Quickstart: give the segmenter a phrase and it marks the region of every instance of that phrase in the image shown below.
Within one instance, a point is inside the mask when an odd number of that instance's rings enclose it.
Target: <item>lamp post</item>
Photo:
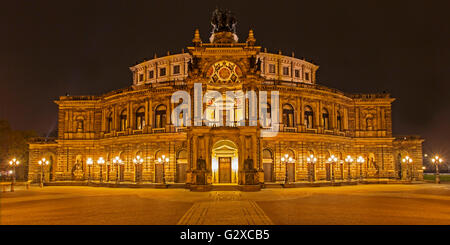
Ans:
[[[135,183],[141,182],[140,181],[140,177],[139,180],[138,182],[137,174],[137,170],[138,166],[142,166],[143,161],[144,162],[143,158],[142,158],[138,155],[139,156],[135,156],[137,157],[133,159],[133,163],[135,164]]]
[[[441,158],[437,155],[433,158],[432,157],[432,161],[435,165],[436,171],[435,178],[435,182],[436,184],[440,184],[439,169],[438,165],[443,162],[443,159]]]
[[[100,157],[97,161],[97,163],[100,167],[100,176],[99,178],[101,184],[103,181],[103,176],[102,169],[105,162],[106,161],[102,158],[104,157]]]
[[[10,167],[11,165],[13,169],[13,178],[11,186],[11,192],[14,192],[14,187],[16,180],[16,173],[15,168],[20,164],[20,160],[19,162],[16,158],[13,158],[9,163]]]
[[[317,159],[312,153],[311,155],[307,157],[307,163],[311,165],[312,166],[312,170],[308,171],[311,173],[309,173],[310,181],[313,182],[314,180],[314,165],[317,161]]]
[[[360,175],[359,180],[362,181],[362,165],[364,162],[365,161],[363,157],[362,156],[358,156],[357,161],[356,159],[357,164],[358,162],[360,166]]]
[[[408,166],[408,163],[412,163],[414,161],[408,156],[407,156],[403,158],[402,161],[403,162],[406,164],[407,175],[407,179],[412,180],[412,174]],[[408,173],[409,171],[409,175]]]
[[[169,159],[168,157],[167,159],[165,155],[162,155],[162,158],[158,158],[158,162],[163,164],[163,184],[167,183],[166,182],[165,177],[165,170],[164,163],[169,163]]]
[[[40,180],[40,187],[43,188],[44,180],[44,174],[43,165],[48,165],[49,163],[49,161],[44,158],[42,158],[42,159],[38,161],[38,165],[39,164],[41,169]]]
[[[86,163],[88,166],[88,184],[91,180],[91,166],[93,163],[93,162],[92,158],[88,158],[86,162]]]
[[[333,155],[331,155],[328,159],[328,161],[331,165],[331,182],[334,183],[335,181],[335,171],[334,166],[337,161],[338,161],[338,158]]]
[[[285,178],[284,182],[287,183],[289,179],[288,178],[288,168],[287,164],[289,163],[293,163],[294,161],[294,159],[290,156],[287,154],[285,154],[284,157],[281,157],[281,161],[284,165],[285,163]]]
[[[117,185],[120,181],[119,180],[119,165],[123,164],[122,163],[122,161],[119,156],[116,156],[113,160],[113,164],[115,164],[117,169],[116,170],[116,183]]]
[[[349,182],[351,182],[351,163],[353,162],[353,158],[349,155],[345,158],[345,162],[347,163],[348,169],[348,175],[347,177]]]

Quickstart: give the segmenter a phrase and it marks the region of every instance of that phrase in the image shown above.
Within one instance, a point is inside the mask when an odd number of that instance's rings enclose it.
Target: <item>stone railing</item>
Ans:
[[[42,143],[42,144],[47,143],[56,143],[56,138],[54,137],[34,137],[28,140],[29,143],[37,144]]]

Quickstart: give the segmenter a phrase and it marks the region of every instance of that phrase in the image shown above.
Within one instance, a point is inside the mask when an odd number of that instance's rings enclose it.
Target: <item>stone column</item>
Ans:
[[[193,170],[197,168],[196,163],[197,163],[198,155],[198,136],[193,136],[192,138],[193,144],[192,142],[193,148],[193,159],[192,168]]]
[[[256,135],[252,135],[251,140],[252,138],[252,156],[253,160],[254,168],[257,169],[257,160],[258,162],[257,155],[257,142]]]

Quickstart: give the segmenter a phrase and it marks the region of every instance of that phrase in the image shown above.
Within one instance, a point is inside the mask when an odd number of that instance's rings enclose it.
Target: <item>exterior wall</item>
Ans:
[[[264,169],[262,151],[267,148],[272,154],[274,182],[285,182],[287,168],[280,158],[285,154],[291,154],[294,160],[294,181],[330,181],[330,169],[334,167],[335,179],[349,179],[349,165],[342,160],[349,155],[355,160],[360,155],[364,160],[364,164],[350,163],[350,174],[352,178],[405,178],[412,175],[417,179],[422,179],[422,139],[413,137],[393,138],[392,133],[391,103],[395,100],[387,94],[348,94],[316,84],[317,66],[300,59],[260,51],[260,47],[244,44],[219,47],[209,44],[198,44],[194,47],[188,47],[189,52],[146,61],[131,68],[134,85],[99,96],[62,96],[55,102],[59,105],[58,118],[58,138],[53,142],[30,142],[30,177],[37,181],[40,177],[39,159],[52,156],[54,162],[46,180],[50,181],[71,180],[86,180],[89,176],[96,181],[100,180],[100,168],[102,172],[102,180],[117,181],[117,165],[113,164],[113,158],[118,157],[123,161],[123,170],[119,170],[121,181],[136,181],[136,171],[142,169],[141,182],[157,182],[158,158],[164,154],[170,161],[162,166],[165,182],[172,183],[176,181],[176,162],[187,162],[186,183],[193,183],[192,171],[196,169],[196,163],[199,158],[206,159],[207,171],[211,172],[211,151],[214,144],[220,140],[229,140],[238,146],[239,169],[243,168],[245,158],[253,160],[254,168],[258,170],[259,180],[263,182]],[[260,138],[261,123],[256,126],[250,126],[248,116],[245,121],[245,126],[212,128],[204,126],[188,127],[175,127],[170,116],[175,106],[169,101],[174,91],[183,90],[194,96],[194,83],[203,83],[203,90],[217,90],[224,94],[226,90],[259,91],[280,91],[280,114],[285,105],[290,105],[294,110],[293,125],[287,127],[282,115],[280,115],[280,131],[274,138]],[[207,75],[208,68],[222,60],[234,62],[242,74],[235,83],[213,83]],[[160,105],[166,107],[166,116],[163,127],[156,127],[157,109]],[[305,110],[307,106],[313,109],[313,127],[308,129],[305,120]],[[145,125],[138,129],[136,120],[138,108],[143,108]],[[139,155],[144,160],[142,168],[137,168],[132,159]],[[407,155],[413,159],[413,165],[397,164]],[[187,150],[187,159],[178,161],[177,152]],[[307,157],[311,154],[318,158],[317,163],[313,165],[307,162]],[[331,155],[338,156],[338,162],[332,164],[327,160]],[[101,157],[106,160],[102,169],[96,162]],[[180,66],[180,74],[172,74],[175,64]],[[268,73],[269,64],[275,64],[275,73]],[[86,163],[89,157],[95,162],[90,168]],[[166,75],[158,74],[161,67],[166,67]],[[338,126],[337,114],[341,115],[341,127]],[[328,111],[328,127],[323,119]],[[121,121],[125,116],[127,121],[121,129]],[[283,67],[289,67],[287,74],[283,74]],[[149,79],[148,74],[153,70],[154,77]],[[295,77],[295,69],[300,71],[299,77]],[[254,62],[259,59],[261,63],[259,68]],[[304,73],[309,73],[310,78],[306,81]],[[195,118],[192,111],[192,126]],[[207,183],[212,183],[210,174]],[[245,182],[239,178],[239,184]]]

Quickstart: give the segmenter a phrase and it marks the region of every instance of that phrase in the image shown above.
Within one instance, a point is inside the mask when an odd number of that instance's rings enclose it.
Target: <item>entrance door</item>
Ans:
[[[308,163],[308,180],[311,181],[315,181],[315,168],[314,163]]]
[[[287,173],[288,171],[287,176],[288,174],[287,178],[288,182],[295,182],[295,163],[288,163],[287,166]]]
[[[273,173],[273,163],[271,162],[265,162],[263,163],[264,177],[264,182],[271,182],[274,180],[272,179]]]
[[[183,163],[180,163],[176,164],[176,174],[177,174],[176,178],[176,182],[179,183],[185,183],[186,181],[186,174],[187,164]]]
[[[331,180],[331,170],[330,163],[326,163],[326,180],[329,181]]]
[[[219,183],[231,183],[231,157],[219,157]]]
[[[135,164],[135,180],[136,182],[140,182],[142,179],[142,164]]]
[[[163,164],[155,164],[155,182],[158,183],[163,183]]]
[[[403,177],[402,173],[402,169],[401,154],[398,154],[396,166],[397,176],[395,176],[399,179],[402,179]]]
[[[119,179],[122,183],[124,180],[124,166],[122,165],[120,165],[120,166],[119,170],[120,168],[119,174]]]

